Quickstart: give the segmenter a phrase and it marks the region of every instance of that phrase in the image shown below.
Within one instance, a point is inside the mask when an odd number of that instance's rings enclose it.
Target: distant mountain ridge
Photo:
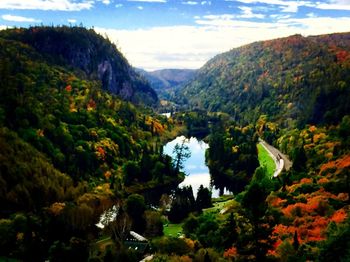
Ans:
[[[307,123],[332,123],[337,122],[346,114],[350,112],[350,59],[350,32],[326,35],[305,37],[298,35],[267,41],[256,42],[216,56],[205,64],[198,72],[195,78],[177,93],[177,101],[188,105],[193,108],[200,108],[212,111],[223,111],[229,113],[237,121],[244,123],[252,123],[258,119],[260,115],[266,114],[273,120],[278,122],[284,126],[302,126]]]
[[[138,72],[148,80],[153,88],[154,88],[159,95],[163,95],[167,93],[166,89],[170,89],[179,87],[180,85],[184,84],[192,79],[196,75],[197,70],[193,69],[164,69],[152,71],[148,71],[141,69],[136,69],[137,73]]]
[[[119,96],[124,99],[139,103],[150,104],[157,103],[158,99],[155,91],[151,88],[146,80],[133,70],[126,59],[113,44],[94,31],[79,27],[34,27],[27,29],[10,29],[0,31],[0,37],[6,39],[18,41],[30,45],[41,54],[51,63],[73,68],[86,75],[90,79],[97,79],[101,81],[103,89]]]

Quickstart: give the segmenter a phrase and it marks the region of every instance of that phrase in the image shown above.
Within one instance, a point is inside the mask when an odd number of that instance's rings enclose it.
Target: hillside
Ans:
[[[184,174],[173,167],[171,158],[161,153],[161,136],[170,131],[172,124],[164,117],[159,117],[150,110],[136,105],[104,90],[101,82],[75,67],[71,67],[54,56],[39,52],[33,47],[20,41],[5,39],[0,37],[0,205],[0,261],[9,257],[22,261],[43,261],[49,258],[53,261],[86,261],[89,254],[89,245],[95,241],[101,232],[95,226],[102,212],[116,205],[129,217],[127,228],[143,233],[146,226],[143,216],[144,210],[136,214],[126,210],[126,203],[130,195],[134,196],[144,204],[157,203],[161,195],[175,188],[183,180]],[[65,29],[65,35],[74,33],[77,29]],[[130,99],[135,100],[135,95],[145,94],[138,90]],[[71,49],[78,50],[85,47],[76,45]],[[123,75],[124,79],[131,79],[131,75]],[[11,29],[0,34],[12,33]],[[59,32],[62,28],[51,29]],[[26,37],[32,36],[28,31]],[[82,29],[87,34],[91,33]]]
[[[92,80],[100,80],[102,84],[102,88],[110,93],[118,95],[122,98],[131,101],[150,105],[156,104],[158,100],[156,94],[145,79],[135,72],[126,59],[117,49],[113,44],[91,30],[79,27],[33,27],[28,29],[10,29],[0,31],[0,37],[5,39],[18,41],[29,45],[46,58],[50,63],[70,68]]]
[[[177,101],[195,112],[187,113],[194,116],[185,122],[192,124],[199,123],[195,113],[208,111],[207,120],[199,126],[204,127],[212,122],[206,159],[214,186],[221,189],[225,187],[235,193],[237,202],[229,210],[224,223],[217,218],[203,215],[193,216],[185,220],[183,228],[186,236],[204,243],[211,247],[216,245],[217,250],[225,248],[223,256],[231,261],[349,261],[349,220],[349,181],[350,153],[349,149],[350,105],[350,33],[307,37],[297,35],[269,41],[258,42],[238,48],[217,56],[200,69],[194,80],[185,85],[177,94]],[[285,171],[276,179],[270,179],[264,166],[256,168],[255,160],[257,153],[254,144],[260,136],[289,156],[293,163],[292,169]],[[209,120],[210,112],[229,113],[229,120],[222,115],[221,122]],[[210,238],[203,238],[203,229],[209,222],[217,225],[210,227]]]
[[[187,84],[177,95],[177,101],[188,105],[193,108],[200,108],[212,111],[223,111],[229,113],[235,120],[245,124],[255,122],[262,115],[268,115],[270,119],[285,127],[303,126],[304,124],[337,123],[345,113],[349,113],[350,83],[350,33],[305,37],[299,35],[273,40],[253,43],[219,55],[207,62],[199,71],[194,80]]]

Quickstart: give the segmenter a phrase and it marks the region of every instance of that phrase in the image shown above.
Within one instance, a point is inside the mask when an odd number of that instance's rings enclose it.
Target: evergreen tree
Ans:
[[[204,188],[203,185],[200,185],[199,189],[198,189],[196,201],[197,210],[201,211],[202,209],[207,208],[212,206],[211,199],[211,193],[209,189],[208,188]]]
[[[190,158],[191,154],[189,147],[185,144],[186,140],[184,139],[181,144],[176,144],[173,150],[174,160],[175,165],[175,169],[178,171],[184,167],[183,165],[186,160],[186,159]]]

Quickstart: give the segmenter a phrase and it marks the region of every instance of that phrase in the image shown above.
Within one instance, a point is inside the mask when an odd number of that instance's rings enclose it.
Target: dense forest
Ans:
[[[173,99],[167,106],[181,109],[169,118],[155,113],[159,108],[158,97],[145,78],[139,75],[110,41],[90,30],[79,27],[34,27],[27,29],[6,29],[0,33],[0,261],[140,261],[144,256],[157,261],[350,261],[349,203],[350,133],[349,86],[350,66],[349,33],[309,37],[296,36],[251,44],[217,56],[200,69],[197,76],[176,93],[172,92],[166,96]],[[190,186],[179,188],[179,183],[184,180],[183,163],[191,153],[184,143],[175,146],[173,158],[163,153],[163,144],[180,134],[204,139],[209,145],[205,157],[211,176],[212,187],[219,189],[221,197],[213,199],[211,189],[200,186],[196,195]],[[258,138],[264,139],[290,157],[294,165],[274,179],[259,159]],[[230,195],[222,195],[225,189],[230,191]],[[169,232],[176,227],[181,233]]]
[[[103,39],[98,35],[83,28],[32,28],[30,29],[16,29],[0,32],[5,38],[0,38],[0,164],[1,204],[0,235],[1,255],[23,260],[42,261],[48,258],[53,261],[72,261],[79,257],[87,259],[89,252],[89,245],[100,235],[95,225],[99,220],[100,214],[118,203],[127,215],[131,229],[135,228],[142,234],[146,229],[146,224],[140,228],[139,221],[145,213],[141,208],[139,214],[129,207],[135,203],[145,202],[149,205],[160,198],[163,193],[170,193],[183,178],[183,174],[174,166],[170,157],[162,154],[161,134],[163,140],[173,124],[164,117],[158,117],[145,107],[135,105],[128,101],[123,100],[112,92],[106,92],[103,86],[103,81],[83,73],[78,69],[57,59],[56,54],[40,53],[24,40],[31,36],[35,37],[37,32],[49,39],[53,33],[68,38],[73,50],[80,48],[80,42],[75,42],[69,36],[85,34],[91,38],[91,42],[100,41],[108,45],[108,41]],[[125,74],[124,79],[133,78]],[[120,57],[120,63],[127,63]],[[128,64],[120,64],[122,68]]]
[[[175,102],[188,104],[192,108],[199,108],[211,111],[222,111],[230,114],[234,120],[244,125],[255,123],[261,115],[268,115],[270,119],[284,128],[302,127],[306,124],[318,124],[339,123],[342,117],[350,111],[348,100],[350,91],[348,87],[350,80],[349,68],[350,54],[350,33],[320,36],[306,37],[299,35],[268,41],[252,43],[219,55],[210,60],[198,72],[194,80],[187,84],[184,88],[180,90],[175,98]]]
[[[350,37],[348,33],[308,37],[297,35],[275,40],[253,43],[216,56],[199,70],[195,79],[178,91],[173,100],[192,111],[187,130],[200,130],[207,125],[211,129],[208,140],[209,146],[206,157],[214,185],[221,190],[228,187],[236,196],[230,205],[226,206],[224,214],[212,212],[188,218],[184,225],[184,231],[187,236],[198,241],[202,244],[211,239],[207,247],[214,247],[217,253],[220,249],[225,258],[231,261],[345,261],[349,260],[349,133],[350,67],[349,45]],[[255,144],[260,136],[289,156],[293,163],[292,169],[275,179],[270,178],[264,166],[258,167]],[[207,226],[208,239],[201,238],[201,226]],[[214,251],[206,251],[210,260],[219,260]],[[217,114],[223,121],[212,121],[211,116]],[[232,232],[226,236],[222,230]],[[199,121],[205,119],[206,114],[208,121]],[[222,111],[228,114],[228,118]]]

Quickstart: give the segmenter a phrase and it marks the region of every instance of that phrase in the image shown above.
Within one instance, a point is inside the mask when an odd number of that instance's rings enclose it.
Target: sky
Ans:
[[[350,31],[350,0],[231,0],[194,1],[170,0],[0,0],[0,30],[9,27],[27,27],[35,25],[61,25],[82,26],[95,29],[98,33],[108,37],[126,57],[132,66],[142,68],[149,71],[167,68],[183,68],[196,69],[201,67],[211,58],[218,54],[243,45],[257,41],[277,38],[297,34],[305,36]]]

